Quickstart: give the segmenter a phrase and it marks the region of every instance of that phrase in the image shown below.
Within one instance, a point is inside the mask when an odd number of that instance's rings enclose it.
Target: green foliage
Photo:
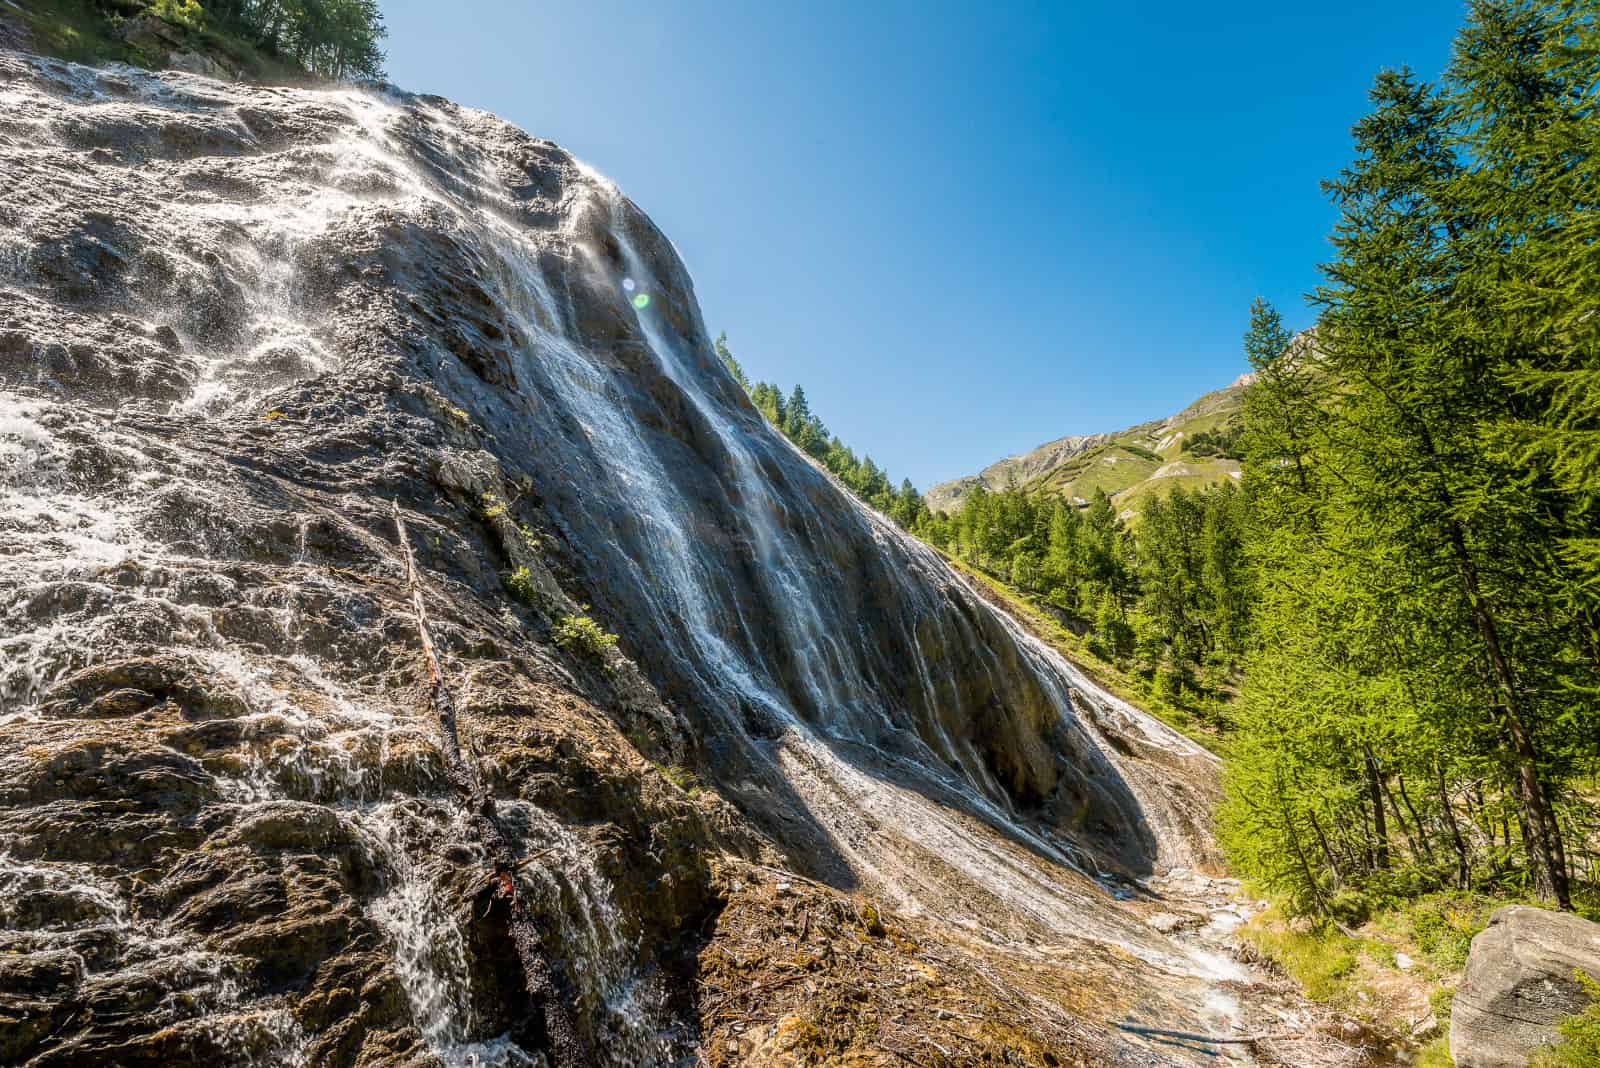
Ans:
[[[1287,917],[1275,906],[1266,910],[1239,930],[1240,938],[1263,956],[1279,965],[1312,1000],[1343,1004],[1352,995],[1348,979],[1356,971],[1358,943],[1329,925],[1312,926],[1300,931],[1287,922]]]
[[[1165,463],[1165,458],[1158,453],[1145,447],[1133,444],[1125,443],[1120,447],[1134,455],[1157,464]]]
[[[502,577],[502,581],[508,593],[517,600],[525,604],[532,605],[537,602],[538,594],[537,588],[528,567],[522,566]]]
[[[1186,435],[1182,442],[1182,451],[1200,458],[1240,458],[1240,437],[1243,426],[1236,422],[1215,430],[1202,430]]]
[[[309,73],[330,78],[381,77],[384,55],[380,43],[386,32],[378,0],[199,0],[209,24],[230,29],[267,52],[290,60]],[[192,7],[197,0],[157,0],[157,6]]]
[[[1574,976],[1591,999],[1590,1004],[1580,1013],[1566,1017],[1559,1025],[1559,1039],[1553,1046],[1540,1052],[1534,1063],[1539,1068],[1600,1068],[1600,983],[1586,973],[1579,971]]]
[[[1402,931],[1420,951],[1427,962],[1444,973],[1464,970],[1472,939],[1485,928],[1492,913],[1507,902],[1503,899],[1463,893],[1439,893],[1427,895],[1404,904],[1397,914]]]
[[[1585,791],[1600,732],[1600,542],[1595,507],[1600,466],[1600,327],[1592,310],[1600,269],[1593,198],[1600,127],[1593,88],[1600,78],[1600,12],[1592,5],[1480,0],[1471,5],[1443,83],[1431,86],[1405,70],[1381,72],[1370,92],[1374,110],[1354,127],[1356,159],[1326,187],[1340,211],[1315,335],[1295,339],[1265,301],[1254,305],[1245,349],[1257,377],[1245,395],[1241,445],[1250,509],[1244,552],[1252,574],[1251,639],[1219,826],[1235,865],[1307,910],[1327,914],[1352,889],[1374,901],[1478,886],[1567,904],[1572,872],[1595,866],[1586,849],[1597,822]],[[1446,958],[1464,952],[1464,942],[1421,914],[1418,936]]]
[[[724,366],[742,389],[749,393],[752,387],[748,378],[727,344],[727,335],[723,331],[714,342],[714,348]]]
[[[33,50],[81,63],[125,62],[137,65],[149,61],[114,34],[116,12],[93,0],[31,0],[24,4],[11,6],[7,16],[18,18],[27,26]]]
[[[555,623],[551,631],[551,638],[558,647],[593,657],[602,657],[608,649],[617,643],[617,635],[606,632],[591,618],[585,615],[563,615]]]
[[[1456,1068],[1449,1049],[1449,1041],[1447,1036],[1438,1036],[1418,1050],[1414,1062],[1415,1068]]]
[[[200,29],[204,22],[204,13],[198,0],[156,0],[149,8],[150,12],[162,19],[175,25],[194,30]]]
[[[669,766],[658,764],[652,765],[672,784],[692,798],[697,796],[703,791],[703,787],[694,773],[681,765],[673,765]]]
[[[378,0],[148,0],[142,10],[186,31],[192,46],[221,56],[256,78],[275,79],[310,74],[328,78],[381,77],[383,56],[380,44],[385,32]],[[115,25],[126,15],[142,13],[139,0],[31,0],[18,9],[41,50],[80,62],[124,61],[142,65],[161,59],[141,53],[118,38]]]

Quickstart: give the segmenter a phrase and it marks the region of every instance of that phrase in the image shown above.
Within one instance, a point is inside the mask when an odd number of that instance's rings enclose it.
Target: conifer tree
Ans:
[[[719,358],[738,384],[749,394],[751,388],[751,384],[742,368],[729,347],[726,332],[721,332],[714,343],[714,348]]]

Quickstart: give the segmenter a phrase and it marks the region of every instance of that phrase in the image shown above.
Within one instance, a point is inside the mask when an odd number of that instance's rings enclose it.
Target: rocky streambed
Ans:
[[[518,1065],[558,1060],[508,915],[529,915],[588,1064],[1210,1064],[1217,1049],[1149,1031],[1240,1034],[1283,1023],[1291,1000],[1226,956],[1226,887],[1207,881],[1216,762],[1196,746],[1096,687],[771,432],[715,358],[686,271],[665,237],[614,186],[563,151],[485,114],[389,88],[254,87],[0,53],[0,1064]],[[440,729],[394,520],[401,513],[458,719],[455,739]],[[508,869],[483,837],[487,804],[516,856]],[[484,793],[467,797],[453,778],[455,740]]]

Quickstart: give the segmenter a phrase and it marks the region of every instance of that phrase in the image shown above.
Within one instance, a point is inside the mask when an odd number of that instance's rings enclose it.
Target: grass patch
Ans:
[[[1464,969],[1473,937],[1485,928],[1492,913],[1509,902],[1504,899],[1469,893],[1436,893],[1413,899],[1376,918],[1375,923],[1380,929],[1394,931],[1415,945],[1424,960],[1440,972],[1458,972]]]
[[[1353,1002],[1355,994],[1351,980],[1356,970],[1360,943],[1331,926],[1315,925],[1299,931],[1289,923],[1280,906],[1273,905],[1239,929],[1239,937],[1262,956],[1278,965],[1312,1000],[1342,1006]]]
[[[166,55],[150,55],[118,37],[117,28],[126,19],[148,12],[162,17],[183,39],[182,49],[221,59],[254,82],[305,83],[312,80],[299,66],[286,59],[266,52],[224,26],[208,24],[201,4],[186,0],[17,0],[20,19],[25,23],[37,52],[88,65],[120,62],[149,69],[165,66]]]
[[[1449,1049],[1449,1041],[1447,1036],[1439,1036],[1420,1048],[1413,1063],[1416,1068],[1456,1068]]]
[[[115,18],[97,6],[83,0],[21,0],[21,15],[39,52],[75,62],[89,64],[124,62],[137,65],[148,65],[147,59],[114,36]]]

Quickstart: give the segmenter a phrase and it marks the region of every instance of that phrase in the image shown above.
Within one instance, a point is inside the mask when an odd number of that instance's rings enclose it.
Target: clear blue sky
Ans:
[[[1406,63],[1434,78],[1445,63],[1462,0],[1347,0],[1343,3],[912,3],[896,0],[787,4],[750,0],[638,2],[385,0],[390,76],[397,84],[489,110],[563,146],[612,177],[669,234],[691,269],[710,330],[724,330],[751,376],[805,385],[814,410],[851,445],[922,488],[1065,434],[1110,430],[1171,413],[1245,369],[1238,347],[1252,295],[1268,295],[1296,327],[1310,324],[1301,296],[1315,284],[1333,215],[1317,185],[1350,159],[1348,127],[1365,109],[1364,91],[1379,67]]]

